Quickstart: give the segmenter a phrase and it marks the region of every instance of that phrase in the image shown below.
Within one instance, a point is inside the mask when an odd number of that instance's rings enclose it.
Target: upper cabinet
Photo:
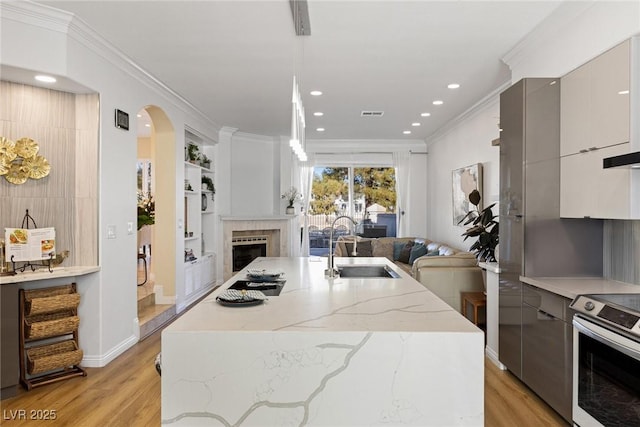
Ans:
[[[634,62],[637,58],[637,40],[627,40],[564,76],[561,80],[561,186],[560,215],[566,218],[580,218],[635,219],[640,218],[640,207],[636,198],[639,171],[628,168],[603,169],[603,158],[629,153],[638,141],[633,141],[633,126],[637,126],[632,114],[635,104],[632,100],[638,90],[637,84],[638,76]]]
[[[625,41],[561,78],[561,156],[569,155],[618,144],[629,142],[630,118],[630,41]]]

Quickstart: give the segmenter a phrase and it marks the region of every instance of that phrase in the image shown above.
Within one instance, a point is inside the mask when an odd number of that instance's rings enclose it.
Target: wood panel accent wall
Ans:
[[[640,285],[640,221],[618,220],[604,220],[603,261],[603,275],[607,278]]]
[[[40,147],[39,153],[48,159],[52,169],[48,177],[38,180],[29,180],[21,185],[13,185],[0,177],[0,233],[4,236],[4,227],[20,227],[27,208],[39,227],[56,227],[56,245],[58,252],[69,248],[71,257],[64,262],[63,266],[80,265],[87,266],[98,265],[98,194],[99,94],[74,94],[4,81],[0,81],[0,135],[15,140],[25,137],[34,139]]]

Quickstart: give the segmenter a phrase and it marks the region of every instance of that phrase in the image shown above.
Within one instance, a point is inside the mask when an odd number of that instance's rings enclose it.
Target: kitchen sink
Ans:
[[[281,279],[273,282],[252,282],[248,280],[239,280],[229,287],[229,289],[244,290],[256,290],[261,292],[267,296],[278,296],[284,287],[285,281]]]
[[[387,266],[385,265],[344,265],[340,266],[337,266],[339,276],[343,278],[400,278],[400,275]]]

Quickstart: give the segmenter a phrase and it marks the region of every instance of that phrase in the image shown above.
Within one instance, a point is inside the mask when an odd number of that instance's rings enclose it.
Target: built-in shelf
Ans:
[[[177,301],[177,308],[178,312],[200,296],[214,285],[216,280],[216,261],[215,250],[217,242],[216,235],[215,206],[212,199],[214,194],[205,183],[210,180],[215,184],[214,163],[203,166],[185,161],[184,173],[185,187],[187,183],[191,186],[192,191],[184,190],[184,231],[194,235],[184,239],[185,251],[185,257],[188,251],[193,254],[194,260],[184,262],[184,282],[183,301]],[[185,129],[185,154],[196,152],[201,158],[205,156],[213,162],[216,157],[215,142],[207,139],[198,133],[189,129]],[[203,177],[207,178],[203,184]]]

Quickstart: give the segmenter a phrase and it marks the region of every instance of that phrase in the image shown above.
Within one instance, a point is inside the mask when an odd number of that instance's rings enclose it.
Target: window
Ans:
[[[341,215],[349,215],[359,223],[358,234],[367,237],[396,236],[396,190],[395,169],[391,167],[355,167],[351,166],[337,167],[315,167],[311,194],[309,227],[310,235],[310,254],[315,255],[324,255],[328,253],[330,227],[335,218]],[[346,219],[337,223],[333,235],[352,234],[353,227],[350,221]]]

